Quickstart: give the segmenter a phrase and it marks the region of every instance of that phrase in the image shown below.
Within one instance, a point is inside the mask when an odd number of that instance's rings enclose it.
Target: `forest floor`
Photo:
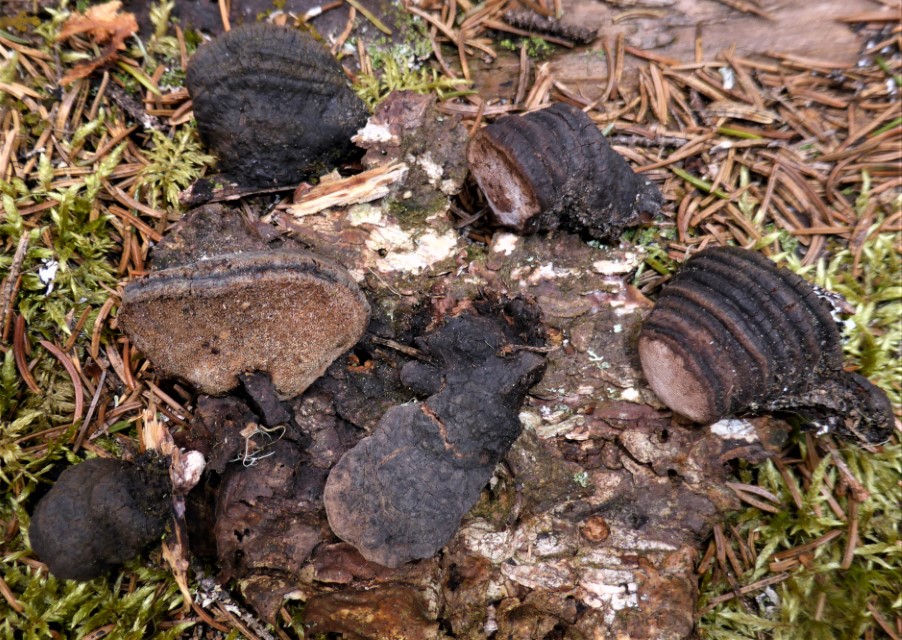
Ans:
[[[624,234],[623,242],[642,248],[642,261],[629,275],[631,284],[650,299],[688,256],[709,245],[738,245],[756,250],[845,299],[844,346],[848,365],[886,390],[898,417],[902,409],[902,27],[899,2],[863,0],[778,3],[747,0],[572,0],[436,0],[396,7],[363,0],[341,0],[321,6],[300,0],[194,3],[133,1],[90,17],[87,26],[73,27],[73,17],[92,3],[13,0],[0,7],[0,349],[0,638],[303,637],[302,608],[287,604],[276,627],[257,626],[234,600],[200,597],[210,586],[196,575],[189,584],[197,601],[188,606],[158,551],[111,577],[81,584],[56,580],[29,550],[26,534],[31,508],[62,468],[91,456],[131,458],[142,450],[141,431],[148,408],[172,425],[187,425],[195,405],[190,389],[162,385],[115,325],[123,285],[144,272],[149,250],[185,211],[178,195],[213,166],[196,133],[189,95],[183,87],[187,62],[205,34],[253,19],[311,25],[341,59],[360,96],[372,106],[394,89],[436,92],[442,113],[460,118],[471,133],[496,118],[563,101],[584,109],[634,169],[650,178],[666,197],[662,216]],[[898,431],[885,445],[859,445],[796,431],[782,453],[759,465],[736,464],[731,486],[744,508],[718,524],[701,549],[695,570],[700,587],[695,633],[704,638],[902,638],[900,503],[902,460]],[[479,219],[479,203],[462,196],[450,209],[465,243],[489,247],[494,231]]]

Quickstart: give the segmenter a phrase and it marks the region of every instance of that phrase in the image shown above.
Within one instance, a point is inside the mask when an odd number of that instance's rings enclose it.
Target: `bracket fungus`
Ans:
[[[351,347],[363,333],[369,320],[369,303],[349,274],[337,264],[302,250],[281,249],[229,254],[155,272],[126,286],[119,317],[121,324],[134,343],[162,373],[185,379],[206,394],[220,395],[237,387],[241,373],[267,372],[282,398],[298,396],[342,353]]]
[[[842,434],[855,436],[869,443],[886,439],[893,425],[892,410],[884,393],[859,375],[844,373],[841,338],[829,306],[805,280],[754,252],[732,247],[706,249],[689,259],[665,289],[641,329],[638,347],[644,373],[655,394],[673,411],[702,424],[741,412],[792,410],[812,418],[830,420]]]
[[[638,224],[641,213],[657,213],[663,201],[661,194],[649,180],[634,173],[623,158],[614,151],[590,117],[580,110],[567,104],[558,103],[548,108],[521,116],[507,116],[478,131],[470,141],[467,152],[470,171],[485,194],[497,223],[525,234],[560,228],[585,234],[601,240],[610,240],[620,235],[624,228]]]
[[[411,560],[430,557],[453,537],[463,516],[473,507],[498,462],[521,432],[518,410],[529,388],[541,377],[546,359],[528,348],[512,346],[500,320],[465,312],[448,320],[441,328],[417,340],[418,346],[430,357],[431,363],[409,362],[401,371],[402,382],[429,397],[424,401],[395,406],[385,413],[375,430],[344,455],[329,473],[323,498],[330,527],[337,536],[353,545],[366,559],[388,567],[396,567]]]
[[[93,579],[135,557],[162,536],[170,509],[171,485],[166,464],[160,458],[143,460],[136,464],[120,460],[95,458],[67,468],[47,494],[40,500],[32,516],[29,533],[32,549],[56,577],[63,579],[86,580]]]
[[[365,123],[368,113],[365,105],[349,87],[341,67],[326,48],[307,33],[285,27],[256,23],[238,27],[198,49],[187,69],[186,82],[202,139],[218,156],[220,168],[226,176],[243,186],[256,187],[281,186],[299,183],[308,174],[339,162],[354,152],[350,137]]]

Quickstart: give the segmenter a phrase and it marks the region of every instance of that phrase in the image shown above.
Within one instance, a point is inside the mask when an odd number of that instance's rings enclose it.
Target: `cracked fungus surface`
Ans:
[[[392,568],[410,560],[430,557],[455,534],[463,517],[478,499],[480,491],[521,430],[517,412],[529,387],[537,381],[545,367],[544,357],[521,350],[501,357],[506,338],[498,320],[464,314],[448,321],[441,329],[417,342],[435,359],[435,365],[411,362],[400,373],[403,383],[429,396],[426,401],[393,407],[385,414],[371,436],[363,439],[332,468],[323,498],[332,531],[355,547],[367,559]]]
[[[268,371],[278,392],[288,398],[299,394],[362,335],[369,318],[369,306],[361,291],[342,267],[300,251],[268,251],[228,255],[158,272],[126,286],[120,321],[136,346],[152,361],[159,372],[185,379],[205,393],[215,395],[227,392],[238,385],[238,374],[249,371]]]

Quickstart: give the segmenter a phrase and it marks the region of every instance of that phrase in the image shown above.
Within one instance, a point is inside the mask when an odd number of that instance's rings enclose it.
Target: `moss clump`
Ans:
[[[898,444],[887,445],[878,453],[852,446],[831,452],[816,448],[812,439],[798,439],[795,452],[805,463],[789,466],[789,474],[782,473],[773,462],[739,471],[741,480],[768,490],[780,501],[777,513],[751,508],[730,519],[732,554],[751,558],[746,572],[730,577],[739,587],[773,576],[778,582],[753,590],[741,599],[717,600],[733,591],[729,582],[716,566],[703,576],[700,629],[702,637],[714,640],[735,640],[760,637],[760,632],[776,640],[825,640],[866,637],[865,632],[878,630],[877,615],[892,621],[902,610],[897,587],[902,565],[898,524],[902,517],[898,482],[902,468],[902,447]],[[865,492],[851,489],[839,465],[844,465]],[[849,540],[850,523],[857,519],[857,540]],[[801,496],[801,505],[794,504],[793,489]],[[854,553],[847,557],[849,544],[854,544]],[[811,545],[810,549],[794,553],[805,545]],[[807,461],[820,460],[811,467]]]

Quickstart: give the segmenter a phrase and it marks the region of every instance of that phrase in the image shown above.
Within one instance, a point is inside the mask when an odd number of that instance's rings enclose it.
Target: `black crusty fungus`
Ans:
[[[62,579],[87,580],[92,579],[132,559],[162,537],[170,510],[171,486],[166,463],[158,458],[143,460],[135,464],[120,460],[95,458],[65,469],[51,489],[39,502],[31,519],[29,534],[32,549],[53,575]]]
[[[707,249],[692,257],[665,288],[639,334],[639,352],[645,377],[659,398],[674,411],[699,423],[710,423],[727,416],[744,412],[790,410],[818,421],[826,421],[844,435],[852,435],[866,442],[884,441],[892,429],[893,415],[886,394],[859,375],[844,373],[841,338],[829,306],[806,281],[755,252],[733,247]]]
[[[393,568],[411,560],[430,557],[450,540],[503,456],[521,432],[518,411],[529,388],[540,378],[545,366],[544,357],[533,351],[516,347],[506,333],[504,319],[466,312],[447,320],[442,327],[416,341],[431,362],[410,362],[401,370],[402,382],[429,397],[424,401],[396,406],[387,411],[373,432],[342,457],[329,476],[323,496],[329,523],[336,536],[352,544],[366,559]]]
[[[294,185],[309,175],[342,161],[356,152],[349,138],[365,123],[368,114],[364,104],[349,87],[341,67],[326,48],[308,33],[268,24],[255,23],[238,27],[199,48],[188,65],[186,82],[202,139],[218,156],[220,168],[227,177],[242,186],[257,187]]]
[[[240,373],[267,372],[282,398],[298,396],[342,353],[351,347],[363,334],[369,319],[369,303],[349,274],[340,265],[310,253],[290,248],[227,254],[152,273],[126,286],[119,316],[120,323],[132,341],[162,373],[186,380],[206,394],[221,395],[237,387]]]
[[[656,214],[663,201],[661,194],[647,179],[634,173],[623,158],[613,150],[594,122],[583,111],[566,104],[558,103],[548,108],[521,116],[506,116],[477,132],[470,141],[467,154],[470,170],[488,200],[497,223],[522,233],[561,229],[585,234],[593,238],[609,241],[620,235],[625,228],[639,223],[641,213]]]

